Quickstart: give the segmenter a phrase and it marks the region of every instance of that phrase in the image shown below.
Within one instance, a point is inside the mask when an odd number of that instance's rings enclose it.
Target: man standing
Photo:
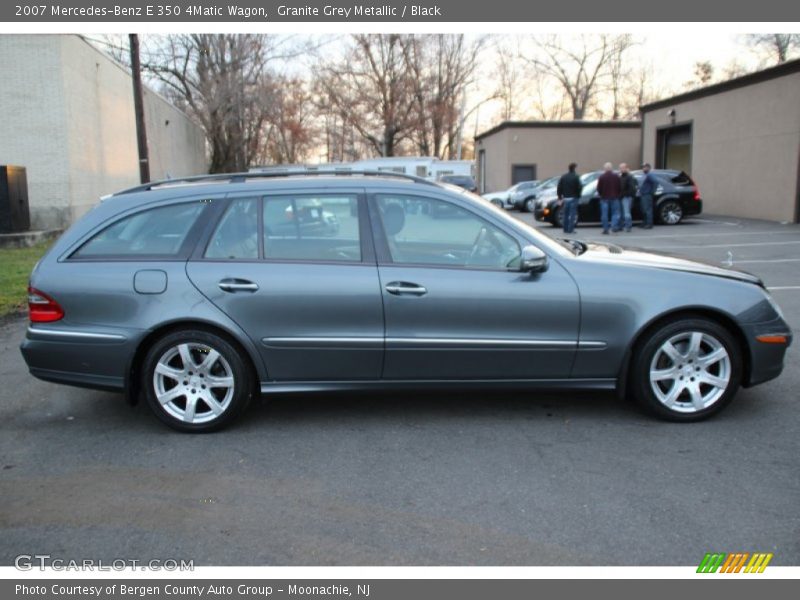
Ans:
[[[604,166],[604,172],[598,179],[597,188],[597,192],[600,197],[601,221],[603,230],[602,234],[609,234],[609,205],[611,209],[611,228],[614,232],[619,231],[620,209],[621,183],[620,177],[613,172],[613,165],[608,161]]]
[[[625,232],[631,232],[632,222],[631,208],[633,199],[636,195],[637,191],[637,181],[630,173],[629,169],[626,163],[619,164],[621,184],[621,201],[623,217],[623,224]]]
[[[651,172],[651,166],[648,162],[641,166],[645,176],[640,187],[640,206],[643,217],[643,227],[646,229],[653,229],[653,196],[658,184],[656,178]]]
[[[577,220],[577,209],[582,190],[582,184],[579,177],[576,172],[577,163],[570,163],[568,167],[568,172],[561,176],[557,186],[557,194],[559,202],[563,206],[562,217],[563,233],[573,233]]]

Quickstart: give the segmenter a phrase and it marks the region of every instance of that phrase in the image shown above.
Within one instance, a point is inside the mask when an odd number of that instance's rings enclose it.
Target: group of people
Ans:
[[[597,193],[600,198],[600,211],[603,234],[622,231],[630,232],[632,227],[632,203],[638,192],[644,229],[653,229],[653,198],[657,185],[655,177],[651,172],[651,166],[648,162],[641,166],[645,176],[640,185],[631,173],[626,163],[619,164],[619,175],[615,172],[611,162],[604,164],[604,171],[597,180]],[[577,163],[570,163],[568,172],[563,174],[558,183],[557,192],[559,202],[563,208],[562,221],[564,233],[572,233],[576,227],[579,200],[582,194],[583,185],[576,171]]]

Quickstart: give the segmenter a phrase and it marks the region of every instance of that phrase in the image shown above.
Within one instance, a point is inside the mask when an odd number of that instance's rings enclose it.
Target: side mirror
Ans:
[[[521,272],[537,273],[545,272],[548,268],[548,259],[546,254],[540,249],[533,245],[528,245],[523,248],[521,252],[520,269]]]

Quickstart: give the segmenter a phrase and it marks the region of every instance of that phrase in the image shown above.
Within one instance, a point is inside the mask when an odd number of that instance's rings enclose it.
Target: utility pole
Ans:
[[[146,183],[150,182],[149,156],[146,131],[144,119],[143,94],[141,80],[141,70],[138,34],[129,34],[134,101],[136,127],[139,162],[140,179],[141,183]]]

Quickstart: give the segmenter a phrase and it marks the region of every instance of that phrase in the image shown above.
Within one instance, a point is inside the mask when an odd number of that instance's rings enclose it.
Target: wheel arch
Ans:
[[[617,378],[617,392],[620,397],[626,396],[630,375],[630,369],[634,353],[653,331],[667,322],[682,318],[705,318],[713,321],[722,326],[729,331],[739,345],[743,364],[742,385],[746,387],[749,383],[751,374],[752,360],[748,343],[744,332],[732,316],[723,311],[707,307],[682,307],[655,316],[640,328],[629,343],[623,356],[623,360]]]
[[[255,377],[260,379],[261,369],[258,368],[258,364],[252,353],[252,349],[247,348],[248,344],[243,344],[235,333],[217,323],[199,319],[179,319],[163,323],[148,332],[138,344],[126,370],[125,377],[125,398],[129,404],[134,405],[138,403],[141,390],[140,372],[142,363],[149,349],[156,340],[172,332],[183,329],[197,329],[213,333],[222,337],[240,351]]]

